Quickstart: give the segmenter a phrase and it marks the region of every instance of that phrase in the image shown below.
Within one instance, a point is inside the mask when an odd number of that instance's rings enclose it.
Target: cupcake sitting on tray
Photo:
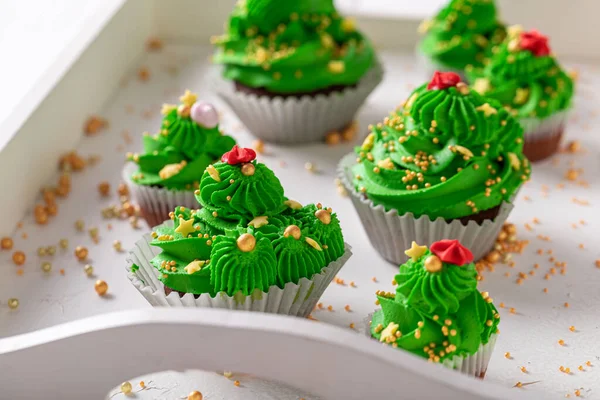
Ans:
[[[383,77],[372,44],[357,30],[353,20],[338,15],[332,0],[301,0],[291,1],[269,0],[239,0],[229,19],[224,36],[212,38],[218,48],[213,61],[223,66],[223,80],[219,80],[216,89],[250,131],[256,136],[268,141],[287,143],[313,142],[323,140],[328,132],[342,130],[352,123],[355,113]]]
[[[330,208],[312,204],[304,206],[295,201],[286,199],[280,182],[271,170],[263,164],[256,162],[254,150],[235,147],[229,152],[224,154],[220,162],[207,166],[195,195],[202,208],[198,210],[176,206],[169,221],[155,228],[153,232],[137,242],[129,257],[129,277],[142,294],[154,305],[227,308],[302,316],[307,317],[329,284],[350,256],[350,248],[344,242],[339,220]]]
[[[469,89],[457,74],[436,72],[430,82],[416,89],[405,103],[381,122],[370,128],[371,132],[360,147],[341,161],[339,173],[373,245],[386,260],[398,264],[406,260],[404,252],[413,240],[427,245],[442,239],[459,239],[472,250],[477,261],[490,250],[512,207],[512,201],[517,191],[530,175],[529,163],[522,153],[523,135],[521,126],[500,104]]]
[[[547,37],[534,30],[527,32],[517,25],[509,28],[509,36],[492,58],[490,63],[484,69],[474,69],[468,74],[474,83],[473,88],[482,94],[498,101],[518,119],[524,129],[524,153],[532,161],[542,160],[554,154],[558,149],[572,104],[574,89],[574,82],[561,67],[551,52]]]
[[[394,348],[405,350],[433,362],[475,377],[484,378],[495,345],[500,317],[487,292],[478,292],[477,287],[477,276],[472,253],[457,240],[444,240],[433,243],[429,248],[414,243],[406,253],[410,258],[400,269],[394,280],[397,285],[395,293],[378,291],[377,296],[381,309],[373,313],[368,330],[368,335]]]
[[[151,227],[159,224],[169,218],[169,213],[177,206],[193,207],[197,204],[194,195],[205,168],[235,144],[234,139],[221,133],[218,126],[219,119],[217,112],[212,105],[197,100],[197,95],[187,91],[180,99],[181,103],[177,105],[165,104],[162,109],[163,119],[160,131],[154,135],[145,133],[143,139],[143,153],[138,154],[128,153],[127,160],[133,162],[125,166],[123,176],[140,207],[144,217]]]
[[[423,63],[426,74],[430,76],[436,70],[452,71],[459,74],[464,79],[464,71],[469,67],[482,67],[491,55],[493,48],[500,44],[505,37],[506,33],[504,26],[498,21],[496,7],[494,0],[451,0],[433,19],[424,21],[419,29],[424,36],[418,48],[418,52]]]

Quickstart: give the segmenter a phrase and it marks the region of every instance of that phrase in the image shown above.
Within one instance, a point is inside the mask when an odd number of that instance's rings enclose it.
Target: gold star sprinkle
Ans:
[[[509,152],[508,155],[509,160],[510,164],[514,170],[516,170],[520,169],[521,165],[521,163],[518,157],[515,153]]]
[[[175,232],[179,233],[186,237],[191,233],[195,232],[195,228],[193,227],[194,219],[192,218],[188,220],[184,220],[183,218],[179,218],[179,225],[175,230]]]
[[[489,117],[490,115],[497,114],[497,110],[488,103],[484,103],[484,104],[476,108],[477,111],[480,111],[484,113],[485,117]]]
[[[187,163],[185,160],[180,163],[170,164],[168,164],[162,168],[159,172],[159,177],[162,179],[167,179],[179,173]]]
[[[518,36],[522,33],[523,29],[521,25],[515,25],[507,27],[507,31],[508,37],[514,38]]]
[[[166,104],[166,103],[162,105],[161,112],[162,115],[166,115],[170,113],[171,111],[176,109],[177,107],[176,105],[170,104]]]
[[[399,325],[394,323],[395,322],[390,322],[386,328],[381,332],[380,341],[381,342],[392,342],[396,340],[396,333],[399,327]]]
[[[183,96],[180,97],[181,104],[182,103],[190,107],[195,103],[197,99],[197,95],[193,93],[188,90],[186,90]]]
[[[490,90],[491,86],[490,81],[486,78],[477,78],[474,83],[473,85],[473,89],[479,93],[484,94]]]
[[[189,274],[192,274],[202,269],[202,268],[205,264],[205,261],[201,260],[197,260],[190,262],[185,268],[184,266],[185,271]]]
[[[284,202],[285,205],[294,210],[297,210],[302,208],[302,205],[298,202],[294,200],[288,200]]]
[[[410,249],[405,251],[405,254],[410,257],[413,261],[417,261],[417,259],[423,255],[427,250],[427,246],[422,246],[418,245],[415,241],[412,241],[411,247]]]
[[[377,162],[377,166],[384,169],[388,169],[389,170],[394,169],[394,165],[390,158],[388,157],[387,159],[381,160]]]
[[[268,216],[259,216],[257,217],[256,217],[248,223],[248,226],[252,226],[255,228],[259,228],[268,224]]]
[[[529,96],[529,89],[527,88],[518,88],[517,87],[515,96],[513,100],[513,103],[520,105],[524,104],[527,100]]]
[[[330,61],[328,65],[328,69],[330,73],[336,74],[340,74],[344,72],[345,70],[345,63],[342,61]]]

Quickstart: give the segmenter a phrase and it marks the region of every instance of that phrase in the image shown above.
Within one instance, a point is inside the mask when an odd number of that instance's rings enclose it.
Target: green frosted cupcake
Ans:
[[[235,144],[235,140],[220,131],[218,125],[218,114],[212,105],[198,101],[195,94],[187,91],[180,99],[181,103],[177,105],[165,104],[162,109],[163,118],[160,131],[154,135],[145,133],[143,139],[143,152],[138,154],[128,153],[127,160],[131,162],[124,170],[123,176],[139,204],[145,218],[150,226],[155,226],[169,218],[169,214],[177,204],[189,207],[195,207],[194,191],[198,188],[200,178],[207,166],[216,160]]]
[[[451,0],[433,19],[424,21],[419,28],[420,33],[424,35],[418,50],[425,64],[425,73],[430,77],[435,70],[450,71],[460,74],[463,79],[465,69],[472,67],[480,67],[486,64],[491,54],[493,48],[502,42],[506,34],[504,25],[498,21],[496,7],[493,0]]]
[[[411,257],[400,269],[394,280],[397,285],[395,293],[377,291],[377,299],[382,308],[373,314],[368,329],[369,336],[394,348],[405,350],[428,360],[476,377],[483,378],[492,354],[498,331],[500,316],[487,292],[480,293],[477,289],[477,274],[473,260],[473,254],[457,240],[444,240],[433,243],[430,247],[420,246],[413,242],[411,248],[405,252]]]
[[[329,131],[341,130],[350,125],[357,110],[369,94],[380,81],[382,76],[372,44],[357,30],[353,21],[338,14],[331,0],[299,0],[285,3],[277,0],[248,0],[238,2],[229,18],[224,35],[212,39],[217,48],[213,61],[223,67],[223,81],[216,88],[252,133],[266,140],[280,142],[306,142],[322,140]]]
[[[239,309],[305,316],[310,313],[330,282],[351,255],[349,248],[344,241],[339,221],[331,209],[312,204],[303,207],[295,201],[286,199],[283,189],[278,179],[268,167],[255,161],[255,151],[235,147],[221,157],[222,161],[206,166],[194,196],[203,209],[175,208],[170,221],[155,228],[153,232],[137,243],[129,258],[130,279],[151,303],[157,305],[210,307]]]
[[[371,131],[362,146],[355,148],[355,154],[347,156],[340,165],[340,177],[352,195],[352,199],[372,243],[385,259],[397,264],[405,260],[404,250],[413,240],[427,244],[443,239],[461,239],[473,252],[477,260],[490,250],[501,227],[512,207],[512,200],[520,187],[530,176],[529,162],[522,153],[523,139],[521,126],[500,104],[471,90],[453,73],[436,73],[430,82],[416,89],[402,107],[393,112],[380,123],[370,127]]]
[[[549,157],[557,151],[566,125],[569,110],[571,109],[574,92],[574,83],[570,76],[563,70],[551,52],[547,37],[534,30],[526,32],[519,26],[512,26],[509,30],[508,38],[495,52],[488,65],[483,68],[473,68],[468,74],[475,90],[486,96],[497,100],[520,122],[524,129],[524,152],[531,161],[537,161]]]

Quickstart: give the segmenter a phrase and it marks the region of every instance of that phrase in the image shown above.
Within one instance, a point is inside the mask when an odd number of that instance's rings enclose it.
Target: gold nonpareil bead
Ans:
[[[319,219],[322,223],[326,225],[330,224],[331,220],[331,215],[327,210],[321,209],[322,210],[317,210],[315,213],[315,217]]]
[[[52,268],[52,266],[50,262],[43,262],[42,261],[41,268],[44,272],[50,272]]]
[[[237,247],[243,252],[248,252],[253,251],[256,245],[256,240],[255,238],[252,234],[246,233],[240,236],[237,240]]]
[[[126,395],[130,394],[132,391],[132,385],[131,383],[127,381],[128,382],[123,382],[120,387],[121,391]]]
[[[93,274],[93,266],[89,264],[88,264],[84,266],[84,271],[87,276],[92,276]]]
[[[254,175],[255,171],[255,167],[253,164],[249,163],[246,163],[242,165],[241,170],[242,174],[246,176],[250,176]]]
[[[77,246],[74,252],[75,255],[79,261],[82,261],[86,259],[88,255],[88,249],[85,247],[81,246]]]
[[[201,392],[197,391],[193,391],[188,395],[187,400],[202,400],[203,398],[203,396]]]
[[[15,298],[11,298],[8,300],[8,304],[9,308],[13,310],[18,308],[19,306],[19,300]]]
[[[436,255],[432,255],[426,258],[424,264],[428,272],[433,273],[440,271],[442,267],[442,261]]]
[[[294,239],[299,240],[301,236],[301,232],[300,228],[296,225],[289,225],[284,231],[284,237],[287,237],[292,236]]]
[[[97,280],[94,286],[95,290],[99,296],[104,296],[108,290],[108,284],[103,280]]]

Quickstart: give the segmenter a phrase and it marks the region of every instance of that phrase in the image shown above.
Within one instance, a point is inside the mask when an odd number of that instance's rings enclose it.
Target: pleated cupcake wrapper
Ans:
[[[404,252],[411,247],[412,241],[428,246],[437,241],[444,239],[457,239],[473,253],[475,260],[479,260],[491,250],[502,227],[513,207],[512,202],[503,202],[498,214],[494,220],[486,220],[480,225],[473,221],[469,221],[465,227],[458,218],[449,222],[440,217],[433,221],[426,215],[417,218],[411,213],[399,214],[397,210],[386,211],[382,205],[377,205],[357,191],[352,183],[351,167],[355,164],[356,156],[352,153],[343,157],[338,166],[338,176],[347,190],[364,227],[371,243],[384,259],[396,265],[404,263],[408,258]]]
[[[312,312],[325,290],[352,254],[350,245],[346,244],[344,253],[341,257],[324,268],[310,279],[303,278],[296,284],[290,282],[285,285],[283,289],[275,285],[271,286],[267,292],[256,290],[250,295],[246,296],[239,294],[232,296],[222,292],[213,297],[208,294],[202,294],[196,299],[193,294],[188,293],[181,297],[178,293],[173,291],[167,296],[164,291],[164,286],[158,278],[160,273],[150,262],[162,249],[149,245],[153,238],[147,233],[143,238],[137,241],[127,257],[127,267],[128,277],[141,294],[154,306],[171,307],[199,307],[251,311],[306,317]],[[172,221],[166,221],[163,226],[172,226]],[[139,267],[136,271],[132,271],[133,264]]]
[[[464,71],[456,68],[449,67],[435,60],[421,51],[418,45],[416,49],[417,64],[419,68],[424,74],[424,81],[430,81],[436,71],[445,72],[453,72],[458,74],[463,82],[467,82],[467,78]]]
[[[220,77],[213,78],[214,89],[230,107],[242,122],[255,136],[268,142],[287,143],[303,143],[323,141],[328,132],[341,130],[352,122],[356,113],[369,95],[382,80],[383,76],[383,68],[377,63],[365,75],[355,87],[349,87],[340,92],[335,92],[325,95],[294,97],[283,98],[279,97],[272,98],[243,93],[235,90],[233,82],[224,80]]]
[[[452,358],[447,359],[440,363],[445,367],[467,375],[479,378],[484,378],[490,360],[494,350],[498,334],[492,334],[486,344],[481,344],[477,351],[474,354],[466,356],[461,356],[457,355]],[[375,340],[371,335],[371,330],[370,323],[374,314],[372,312],[368,317],[363,320],[363,328],[362,330],[366,336]],[[392,349],[398,351],[404,351],[401,349]]]
[[[141,185],[134,182],[131,177],[137,170],[137,164],[129,163],[125,165],[122,174],[122,178],[126,183],[133,198],[140,207],[143,212],[143,216],[151,227],[159,224],[169,218],[169,213],[174,211],[175,207],[180,206],[193,209],[198,209],[202,207],[197,201],[194,194],[194,190],[173,190],[164,188]]]
[[[540,140],[562,134],[564,126],[566,126],[568,119],[570,110],[565,110],[556,113],[549,117],[543,119],[539,118],[522,118],[518,120],[524,130],[524,139],[527,143],[528,140],[536,141],[534,140]]]

